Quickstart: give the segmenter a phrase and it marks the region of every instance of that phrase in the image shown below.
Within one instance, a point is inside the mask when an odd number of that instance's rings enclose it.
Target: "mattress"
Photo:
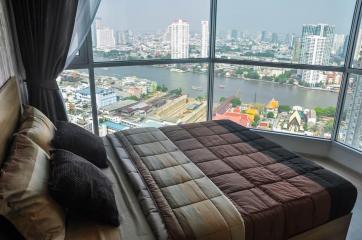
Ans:
[[[126,130],[107,137],[113,149],[118,162],[124,170],[131,188],[136,195],[144,216],[154,235],[160,239],[216,239],[219,235],[226,239],[286,239],[350,213],[356,200],[357,190],[350,182],[318,165],[295,154],[251,131],[230,121],[222,120],[166,127],[159,129],[148,128]],[[222,216],[218,221],[210,222],[198,215],[205,215],[204,209],[210,209],[210,216]],[[225,212],[232,216],[233,222],[226,222]],[[213,203],[208,207],[198,205],[198,202]],[[236,226],[242,228],[243,236],[236,230]],[[178,211],[185,206],[189,207],[187,211]],[[175,224],[181,229],[172,229]],[[240,220],[234,210],[241,216]],[[220,210],[219,205],[225,208]],[[211,227],[205,227],[208,223]],[[224,235],[227,231],[229,236]]]

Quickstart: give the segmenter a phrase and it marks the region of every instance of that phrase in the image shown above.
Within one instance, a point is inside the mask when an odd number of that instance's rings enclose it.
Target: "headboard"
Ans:
[[[21,104],[19,96],[19,92],[16,79],[11,77],[0,89],[0,167],[4,160],[7,149],[10,142],[13,134],[17,127],[19,119],[21,108]]]

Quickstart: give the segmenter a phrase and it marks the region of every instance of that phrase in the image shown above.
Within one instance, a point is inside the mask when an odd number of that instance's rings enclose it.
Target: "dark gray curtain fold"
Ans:
[[[21,53],[26,75],[26,82],[28,87],[29,103],[40,110],[50,118],[53,122],[56,120],[67,120],[65,105],[58,87],[56,80],[59,74],[63,71],[68,54],[69,47],[71,42],[74,24],[77,12],[78,0],[12,0],[14,14]]]

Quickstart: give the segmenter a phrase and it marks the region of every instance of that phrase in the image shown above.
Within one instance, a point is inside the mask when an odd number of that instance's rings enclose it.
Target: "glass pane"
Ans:
[[[338,139],[339,141],[348,145],[352,147],[362,151],[362,76],[356,75],[351,75],[348,83],[347,94],[345,100],[339,128]]]
[[[95,61],[126,60],[173,58],[196,58],[208,56],[209,31],[209,24],[210,0],[188,0],[180,1],[158,0],[147,1],[137,0],[103,0],[100,5],[97,15],[92,27],[94,55]]]
[[[100,68],[95,69],[96,79],[97,101],[99,116],[100,136],[124,129],[142,127],[160,127],[162,126],[205,121],[207,117],[207,90],[208,68],[208,64],[181,64],[177,65],[136,66],[128,67],[122,67]]]
[[[356,44],[354,56],[352,66],[354,68],[362,68],[362,25],[360,25],[361,29],[360,27],[359,31]]]
[[[326,138],[331,138],[338,95],[342,78],[342,74],[333,72],[329,72],[305,70],[299,70],[275,68],[220,64],[215,65],[214,101],[213,119],[228,119],[238,123],[246,127],[311,136]]]
[[[92,132],[93,132],[92,111],[90,94],[89,81],[89,77],[88,70],[82,70],[66,70],[58,77],[57,81],[65,103],[68,116],[70,122],[74,123]]]
[[[221,58],[281,62],[288,62],[319,65],[335,65],[342,66],[344,63],[344,58],[346,54],[347,36],[350,30],[355,4],[355,0],[307,0],[303,1],[275,0],[248,1],[244,0],[226,0],[218,2],[216,56]]]

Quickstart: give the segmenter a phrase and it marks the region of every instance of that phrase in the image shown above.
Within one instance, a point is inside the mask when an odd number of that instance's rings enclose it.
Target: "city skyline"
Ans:
[[[281,33],[299,33],[303,24],[322,23],[336,26],[336,33],[348,34],[349,33],[355,1],[351,0],[344,1],[334,0],[320,0],[316,2],[311,0],[296,3],[295,1],[282,0],[272,1],[263,1],[263,8],[260,8],[260,3],[254,3],[251,1],[218,1],[218,14],[217,31],[220,32],[235,29],[242,32],[260,32],[265,30],[270,32]],[[178,1],[173,1],[159,0],[148,2],[138,0],[134,1],[118,0],[104,0],[101,4],[96,17],[101,17],[107,25],[116,30],[122,31],[130,29],[137,32],[152,32],[163,31],[169,22],[179,19],[187,20],[190,24],[190,31],[200,33],[199,22],[205,20],[209,20],[209,0],[195,1],[187,0],[182,2]],[[288,9],[291,11],[278,12],[278,9]],[[154,14],[160,9],[164,9],[161,14]],[[134,18],[134,14],[144,16],[141,18]],[[308,17],[299,13],[304,12],[308,12]],[[329,11],[325,11],[327,5]],[[274,21],[268,21],[270,17]],[[240,12],[238,9],[244,9]],[[284,6],[280,8],[278,6]]]

